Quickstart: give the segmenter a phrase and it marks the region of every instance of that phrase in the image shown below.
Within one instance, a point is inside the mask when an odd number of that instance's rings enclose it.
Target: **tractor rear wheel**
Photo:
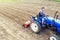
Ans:
[[[35,21],[33,21],[30,25],[31,30],[35,33],[40,33],[41,29],[41,27],[39,23]]]
[[[47,40],[60,40],[58,36],[54,34],[50,34],[49,39]]]

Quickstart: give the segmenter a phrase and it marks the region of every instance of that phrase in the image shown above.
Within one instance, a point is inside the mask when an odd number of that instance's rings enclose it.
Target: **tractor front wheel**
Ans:
[[[40,33],[41,29],[41,27],[38,22],[34,21],[30,24],[30,26],[31,30],[35,33]]]
[[[47,40],[60,40],[58,36],[54,34],[50,34],[49,39]]]

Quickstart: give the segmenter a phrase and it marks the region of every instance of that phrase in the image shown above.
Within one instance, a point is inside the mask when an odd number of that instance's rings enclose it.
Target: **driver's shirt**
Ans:
[[[45,15],[43,9],[40,9],[38,15],[36,16],[40,17],[44,17]]]

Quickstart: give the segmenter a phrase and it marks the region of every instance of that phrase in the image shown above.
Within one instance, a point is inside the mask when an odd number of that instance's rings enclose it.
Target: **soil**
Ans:
[[[0,5],[0,40],[48,40],[48,37],[50,33],[50,30],[48,29],[45,30],[45,29],[39,34],[37,34],[33,33],[29,27],[27,28],[25,28],[22,26],[23,22],[27,21],[28,19],[29,21],[29,18],[31,15],[36,16],[37,15],[39,10],[40,10],[40,8],[44,6],[45,8],[45,14],[48,15],[52,16],[53,17],[56,10],[58,10],[59,11],[60,14],[60,12],[59,9],[60,10],[59,6],[60,8],[60,3],[56,2],[42,1],[44,0],[40,1],[42,0],[38,1],[40,0],[36,1],[32,0],[22,0],[24,1],[13,3],[0,3],[1,7]],[[47,32],[47,30],[48,30],[48,31]]]

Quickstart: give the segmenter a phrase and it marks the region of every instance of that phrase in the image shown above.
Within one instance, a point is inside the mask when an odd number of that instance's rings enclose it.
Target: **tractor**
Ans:
[[[29,21],[23,23],[23,25],[26,29],[29,25],[31,29],[34,33],[40,33],[43,28],[46,28],[51,29],[51,30],[56,32],[56,34],[50,34],[49,38],[47,39],[50,40],[60,40],[58,36],[57,37],[57,33],[60,34],[60,20],[58,18],[58,14],[57,16],[58,11],[56,11],[54,15],[54,17],[48,16],[50,15],[45,15],[44,17],[40,17],[39,15],[39,17],[35,16],[31,16],[30,19],[31,20],[27,20]],[[44,18],[44,23],[42,25],[42,18]]]

